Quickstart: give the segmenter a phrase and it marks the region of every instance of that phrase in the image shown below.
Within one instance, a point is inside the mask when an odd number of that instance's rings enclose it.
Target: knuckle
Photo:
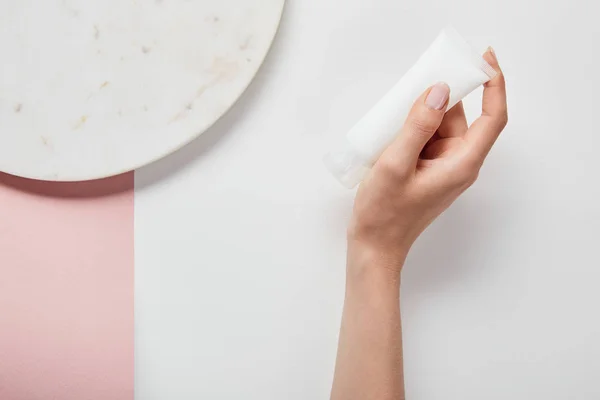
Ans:
[[[383,157],[377,162],[376,166],[379,171],[387,177],[391,177],[395,179],[404,179],[407,175],[407,171],[402,162],[399,160],[389,157]]]
[[[466,188],[471,186],[477,180],[478,176],[478,171],[474,171],[470,169],[465,168],[461,168],[455,172],[454,177],[455,177],[454,182],[455,186],[462,188]]]
[[[428,137],[432,136],[435,132],[437,128],[436,124],[430,120],[426,118],[412,118],[409,122],[408,126],[411,133],[418,136],[423,137]]]
[[[507,125],[508,121],[508,112],[507,107],[504,103],[503,105],[499,105],[495,111],[491,114],[492,118],[492,125],[496,128],[501,130]]]
[[[475,183],[478,178],[480,169],[480,163],[478,159],[474,157],[470,156],[463,161],[456,169],[453,173],[454,181],[455,186],[466,188],[470,186]]]
[[[479,176],[479,171],[477,170],[478,171],[470,172],[466,177],[465,183],[466,187],[468,187],[472,186],[477,180]]]
[[[508,125],[509,118],[507,109],[505,108],[501,114],[499,118],[499,122],[502,128],[506,127],[507,123]]]
[[[482,162],[479,157],[474,154],[468,154],[464,159],[462,163],[462,166],[465,170],[474,172],[478,172],[481,167]]]

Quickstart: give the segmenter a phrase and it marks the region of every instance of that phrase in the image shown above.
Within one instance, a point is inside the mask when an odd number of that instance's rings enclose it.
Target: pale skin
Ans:
[[[483,56],[499,74],[484,86],[482,114],[469,128],[461,103],[446,112],[449,90],[446,84],[440,82],[428,89],[415,103],[403,129],[396,140],[386,149],[358,190],[352,220],[348,230],[348,246],[346,292],[334,381],[331,400],[405,400],[404,386],[400,302],[401,271],[410,248],[419,235],[466,190],[476,181],[482,164],[508,121],[505,82],[494,51],[490,48]]]

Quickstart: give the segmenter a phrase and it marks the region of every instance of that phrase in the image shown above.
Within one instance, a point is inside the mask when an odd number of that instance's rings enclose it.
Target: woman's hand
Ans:
[[[493,52],[489,51],[483,56],[499,74],[485,85],[482,116],[468,128],[461,103],[445,114],[448,100],[448,87],[442,83],[433,86],[417,100],[399,137],[383,154],[359,189],[355,204],[353,219],[348,234],[349,241],[346,292],[335,375],[331,399],[336,400],[391,400],[404,399],[403,365],[399,290],[400,286],[400,271],[410,247],[423,230],[475,181],[482,163],[507,122],[507,111],[504,79]]]
[[[399,273],[407,253],[415,240],[431,222],[453,203],[461,193],[473,184],[488,153],[507,122],[507,108],[504,78],[492,49],[483,56],[499,74],[485,85],[481,117],[468,127],[461,102],[446,113],[449,91],[448,86],[443,83],[438,83],[425,92],[415,103],[400,135],[378,160],[369,175],[361,185],[356,198],[353,218],[348,232],[349,244],[349,268],[366,266],[376,268],[383,268]]]

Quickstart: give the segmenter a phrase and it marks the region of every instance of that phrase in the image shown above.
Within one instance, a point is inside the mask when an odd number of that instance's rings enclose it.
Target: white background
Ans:
[[[450,24],[481,49],[493,44],[508,80],[510,123],[482,171],[479,182],[424,234],[412,251],[403,275],[402,294],[407,398],[413,400],[600,399],[600,311],[598,236],[600,229],[600,185],[598,181],[600,136],[596,124],[600,106],[597,6],[595,1],[503,0],[288,0],[279,35],[258,77],[234,108],[202,137],[178,153],[136,173],[136,399],[280,399],[303,400],[328,398],[333,371],[344,289],[345,229],[354,195],[337,184],[321,165],[322,154],[402,75],[445,25]],[[480,93],[466,101],[469,116],[476,116]]]

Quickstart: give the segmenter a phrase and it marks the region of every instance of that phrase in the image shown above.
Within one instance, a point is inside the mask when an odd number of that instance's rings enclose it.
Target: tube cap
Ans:
[[[324,157],[324,163],[327,168],[342,185],[350,189],[356,187],[364,178],[370,169],[369,163],[354,150],[350,144],[345,143],[336,150],[331,152]]]

